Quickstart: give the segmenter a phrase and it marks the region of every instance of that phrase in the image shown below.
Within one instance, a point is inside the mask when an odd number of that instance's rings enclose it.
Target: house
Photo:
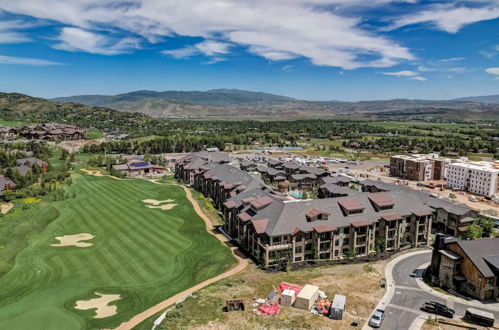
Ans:
[[[41,169],[42,173],[46,173],[48,170],[48,163],[40,159],[38,159],[33,157],[29,157],[27,158],[17,159],[16,162],[18,169],[21,169],[23,166],[28,167],[32,170],[35,166]]]
[[[12,131],[17,134],[28,139],[49,140],[75,140],[82,139],[86,138],[87,130],[85,129],[70,125],[54,123],[46,123],[41,125],[33,125],[13,128]]]
[[[0,195],[3,195],[3,192],[12,190],[16,185],[15,184],[10,178],[3,176],[5,175],[0,175]]]
[[[347,187],[352,183],[355,181],[351,178],[347,176],[339,175],[341,176],[334,176],[336,177],[330,176],[325,176],[320,178],[319,183],[320,185],[327,184],[335,184],[339,186],[346,187]]]
[[[164,167],[157,165],[152,164],[146,161],[132,161],[124,164],[113,165],[113,169],[127,174],[129,176],[135,177],[145,175],[161,175],[164,171]]]
[[[330,184],[325,184],[320,186],[318,190],[318,198],[334,198],[339,197],[352,196],[358,194],[359,194],[359,192],[353,189],[347,187],[341,186],[335,184],[329,183]]]
[[[434,283],[441,287],[454,290],[458,292],[475,298],[482,301],[493,300],[497,299],[499,295],[498,281],[499,275],[499,238],[494,238],[471,240],[461,240],[442,234],[437,234],[432,255],[432,261],[429,269],[431,273],[431,278]]]
[[[292,174],[289,178],[290,188],[293,189],[306,190],[310,190],[316,187],[317,186],[318,178],[316,175],[310,174]]]

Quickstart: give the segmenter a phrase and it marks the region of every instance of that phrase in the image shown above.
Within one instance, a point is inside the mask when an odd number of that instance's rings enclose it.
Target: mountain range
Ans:
[[[384,112],[412,110],[450,109],[482,112],[499,110],[499,95],[463,98],[451,100],[422,100],[400,99],[372,101],[349,102],[335,101],[309,101],[267,93],[233,89],[214,89],[205,91],[168,91],[160,92],[144,90],[114,95],[81,95],[55,98],[50,101],[65,103],[73,102],[93,106],[105,107],[121,111],[142,113],[158,118],[187,117],[240,116],[326,116],[342,114]]]

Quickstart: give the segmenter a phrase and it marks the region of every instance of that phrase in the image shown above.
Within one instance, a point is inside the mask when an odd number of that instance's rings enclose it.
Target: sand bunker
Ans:
[[[167,204],[158,206],[147,205],[146,207],[153,209],[169,210],[176,206],[178,204]]]
[[[14,205],[13,203],[8,203],[6,204],[2,204],[0,208],[0,213],[2,214],[6,214],[11,210]]]
[[[174,201],[174,200],[169,199],[167,200],[161,200],[149,199],[145,199],[147,200],[143,200],[143,202],[148,204],[159,205],[165,203],[170,203]]]
[[[106,175],[101,172],[102,171],[96,170],[81,169],[81,171],[85,172],[86,174],[98,177],[104,177],[104,176],[112,178],[116,180],[127,180],[125,179],[110,175]]]
[[[58,247],[69,246],[84,247],[88,247],[93,245],[92,243],[84,242],[79,242],[82,241],[89,240],[94,238],[95,237],[91,234],[87,233],[82,233],[73,235],[67,235],[58,237],[54,237],[61,242],[56,244],[51,244],[51,246]]]
[[[110,303],[121,298],[119,294],[103,294],[96,292],[94,293],[101,297],[88,300],[80,300],[76,301],[75,309],[84,310],[92,309],[96,309],[94,318],[103,318],[111,316],[117,314],[117,306],[107,305]]]
[[[175,201],[170,199],[166,200],[161,200],[149,199],[145,199],[147,200],[143,200],[143,202],[149,204],[154,204],[152,205],[146,205],[147,208],[155,209],[168,210],[169,210],[176,206],[178,204],[172,204],[170,203]],[[162,204],[164,205],[159,205]]]

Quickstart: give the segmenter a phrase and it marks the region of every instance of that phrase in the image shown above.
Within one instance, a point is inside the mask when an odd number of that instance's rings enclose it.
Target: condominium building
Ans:
[[[438,158],[438,154],[428,154],[426,155],[402,155],[392,156],[390,159],[390,175],[393,176],[415,181],[438,180],[442,180],[446,177],[447,167],[451,160],[443,158]]]
[[[434,200],[428,201],[430,196],[403,186],[391,184],[378,185],[369,181],[361,182],[362,191],[347,188],[339,178],[325,177],[319,180],[324,183],[319,189],[320,199],[290,200],[248,172],[224,163],[227,159],[214,154],[194,153],[176,161],[176,177],[212,199],[214,205],[220,212],[224,220],[223,229],[243,250],[267,267],[280,267],[284,264],[291,264],[315,260],[329,261],[355,257],[365,257],[380,250],[398,250],[403,247],[429,244],[433,221],[441,205],[433,205]],[[462,217],[474,215],[459,211]],[[448,225],[448,221],[442,221],[444,227]],[[456,226],[464,225],[458,220]],[[453,204],[448,201],[441,201],[445,204]]]
[[[496,194],[498,186],[499,164],[495,164],[490,162],[463,162],[461,163],[454,163],[449,165],[448,172],[448,180],[447,185],[451,188],[470,192],[479,195],[490,197]]]

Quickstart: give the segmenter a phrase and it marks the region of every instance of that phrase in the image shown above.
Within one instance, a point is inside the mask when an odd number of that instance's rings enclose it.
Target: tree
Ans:
[[[449,196],[450,199],[456,199],[457,197],[454,193],[450,193]]]
[[[481,227],[483,232],[482,231],[482,236],[485,237],[489,237],[493,235],[494,231],[494,222],[489,218],[487,218],[481,215],[478,215],[476,223],[477,223],[477,225]]]
[[[475,239],[482,238],[483,232],[483,228],[475,224],[473,224],[468,227],[468,229],[462,234],[462,238],[465,239]]]

